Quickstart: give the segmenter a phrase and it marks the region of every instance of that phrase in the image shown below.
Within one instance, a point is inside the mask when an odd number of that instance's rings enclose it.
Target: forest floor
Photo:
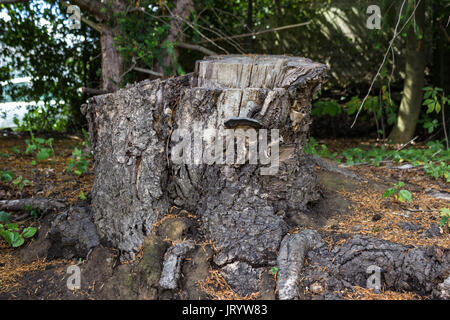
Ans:
[[[442,248],[450,248],[450,230],[439,228],[440,208],[449,207],[450,186],[444,179],[435,179],[426,174],[422,168],[399,169],[399,163],[385,162],[378,167],[370,165],[357,165],[346,168],[362,177],[360,189],[351,192],[343,189],[340,194],[349,200],[348,212],[342,216],[330,218],[320,231],[336,234],[362,234],[412,246],[434,246]],[[22,176],[22,181],[29,180],[29,184],[23,186],[0,180],[0,200],[8,200],[35,197],[42,197],[63,200],[72,204],[77,203],[82,195],[89,197],[94,178],[92,166],[86,173],[79,176],[67,171],[67,162],[70,158],[75,147],[79,146],[83,140],[80,136],[65,136],[55,137],[53,142],[54,156],[46,160],[31,162],[36,158],[23,152],[27,146],[25,140],[29,137],[13,134],[3,134],[0,138],[0,155],[8,153],[8,157],[0,156],[0,172],[7,170],[13,172],[16,177]],[[0,238],[0,299],[37,299],[48,296],[40,291],[50,286],[42,286],[43,275],[51,273],[55,279],[63,279],[66,275],[66,267],[75,262],[61,259],[49,260],[42,258],[25,260],[23,252],[35,241],[33,237],[20,248],[11,248],[4,240]],[[378,294],[369,289],[355,287],[353,292],[348,292],[343,296],[347,299],[380,299],[395,300],[424,299],[412,292],[392,292],[385,290]],[[328,145],[330,152],[339,151],[351,147],[368,148],[378,143],[373,140],[349,139],[319,141]],[[406,185],[402,188],[410,191],[413,199],[411,203],[398,201],[393,197],[383,198],[384,191],[399,181],[403,181]],[[41,233],[46,219],[30,217],[17,223],[23,226],[36,226]],[[73,295],[66,293],[52,298],[90,298],[86,295]],[[331,237],[325,241],[333,245],[340,245]],[[16,153],[11,150],[16,148],[20,150]],[[445,196],[437,197],[436,192]]]

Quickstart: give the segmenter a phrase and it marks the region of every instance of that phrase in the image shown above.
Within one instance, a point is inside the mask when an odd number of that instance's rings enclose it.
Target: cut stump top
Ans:
[[[193,85],[197,87],[214,88],[265,88],[269,89],[280,88],[287,88],[293,85],[300,85],[316,78],[325,76],[327,67],[324,64],[318,63],[306,58],[288,56],[272,55],[226,55],[222,56],[212,56],[196,62],[195,73],[197,80]]]

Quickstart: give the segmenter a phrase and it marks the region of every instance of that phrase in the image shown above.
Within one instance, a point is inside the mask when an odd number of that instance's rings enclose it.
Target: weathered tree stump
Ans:
[[[304,155],[303,148],[309,129],[312,96],[326,77],[326,66],[304,58],[281,56],[216,56],[197,62],[194,73],[166,80],[145,81],[111,94],[91,98],[84,108],[88,120],[95,161],[95,180],[92,192],[92,209],[94,220],[102,239],[132,257],[152,229],[153,224],[164,216],[172,205],[184,208],[198,215],[202,222],[202,228],[206,237],[214,242],[218,252],[213,261],[220,266],[240,261],[256,268],[275,261],[280,243],[288,228],[282,217],[287,213],[301,212],[311,200],[317,199],[316,182],[311,162]],[[254,131],[258,136],[257,149],[252,149],[252,140]],[[258,150],[256,159],[251,157],[251,150]]]

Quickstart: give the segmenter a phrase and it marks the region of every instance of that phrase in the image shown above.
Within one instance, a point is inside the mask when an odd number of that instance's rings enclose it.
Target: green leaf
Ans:
[[[450,209],[446,207],[442,208],[440,210],[440,216],[445,216],[445,215],[450,217]]]
[[[383,195],[383,198],[387,198],[397,193],[397,189],[393,188],[390,188],[386,190]]]
[[[272,267],[270,270],[270,272],[273,273],[271,274],[275,276],[278,272],[279,269],[276,267]]]
[[[407,190],[400,190],[399,193],[399,201],[403,202],[408,201],[408,202],[412,202],[412,194]]]
[[[39,161],[40,159],[40,161],[48,159],[50,156],[50,154],[49,149],[41,149],[37,154],[36,156]]]
[[[37,231],[38,230],[34,227],[29,227],[25,228],[22,232],[22,236],[25,238],[30,238],[34,236]]]
[[[19,234],[17,232],[13,232],[8,230],[1,230],[0,233],[5,240],[9,245],[13,247],[17,247],[21,246],[24,242],[24,238]]]
[[[435,100],[431,99],[426,99],[423,103],[423,105],[428,105],[435,102]]]
[[[83,191],[81,191],[79,195],[79,199],[82,200],[86,200],[86,197]]]
[[[9,223],[11,216],[10,214],[4,211],[0,211],[0,223]]]
[[[12,181],[12,183],[16,186],[22,182],[23,178],[22,176],[18,176],[17,178]]]
[[[5,225],[9,231],[15,231],[19,230],[18,224],[16,223],[10,223],[12,224],[7,224]]]
[[[12,180],[14,176],[14,174],[10,171],[4,171],[1,173],[1,177],[4,181],[8,181],[7,182]]]
[[[11,147],[11,149],[14,153],[19,154],[20,153],[20,149],[16,146],[12,146],[14,147]]]
[[[435,109],[436,113],[439,113],[441,109],[441,105],[438,101],[435,105]]]
[[[24,242],[24,238],[19,234],[17,232],[13,232],[12,247],[17,247],[21,246]]]

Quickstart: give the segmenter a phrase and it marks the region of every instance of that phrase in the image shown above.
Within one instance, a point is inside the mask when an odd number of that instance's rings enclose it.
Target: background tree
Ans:
[[[405,77],[402,98],[398,114],[397,121],[392,130],[389,136],[389,140],[394,143],[405,143],[409,141],[413,138],[421,109],[423,93],[422,88],[424,87],[426,48],[424,43],[425,25],[425,17],[426,1],[422,0],[413,14],[414,18],[409,24],[407,31],[407,36],[405,52],[406,57],[405,68]],[[411,10],[414,10],[414,1],[408,0]]]

